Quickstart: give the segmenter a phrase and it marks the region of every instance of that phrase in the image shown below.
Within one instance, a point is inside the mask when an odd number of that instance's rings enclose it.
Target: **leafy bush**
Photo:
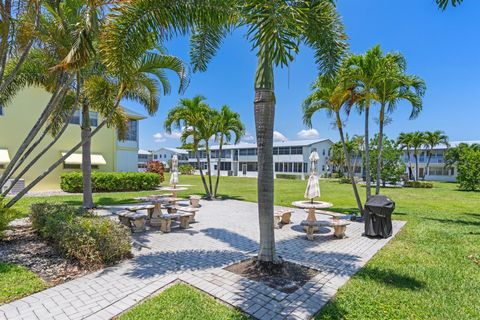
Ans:
[[[345,175],[343,173],[339,171],[340,172],[333,172],[331,175],[331,177],[335,179],[341,178]]]
[[[404,187],[417,188],[433,188],[433,184],[429,182],[415,181],[408,181],[404,182]]]
[[[341,179],[340,177],[339,183],[344,184],[350,184],[351,182],[350,178],[346,177],[342,177]]]
[[[164,181],[164,175],[165,169],[164,164],[158,161],[149,161],[147,164],[146,172],[153,173],[155,173],[159,175],[159,181],[160,183]]]
[[[297,175],[283,174],[276,174],[276,178],[279,179],[297,180],[301,179],[301,176]]]
[[[466,148],[460,152],[460,158],[457,165],[458,171],[457,181],[460,185],[461,190],[471,191],[480,190],[480,150],[476,150],[473,148]]]
[[[16,210],[9,208],[5,208],[2,200],[0,197],[0,238],[2,237],[3,233],[7,228],[9,223],[18,216],[18,214]]]
[[[92,188],[93,192],[107,192],[130,191],[152,190],[158,186],[160,182],[159,175],[155,173],[125,172],[92,172]],[[83,185],[82,174],[79,172],[62,173],[60,185],[61,189],[66,192],[83,192]]]
[[[178,168],[180,173],[183,175],[193,175],[195,170],[193,166],[189,164],[183,164],[185,165],[180,165]]]
[[[31,219],[33,228],[44,238],[54,245],[64,254],[68,257],[76,259],[83,265],[87,267],[93,267],[112,264],[125,258],[130,256],[131,247],[129,230],[126,227],[106,218],[95,217],[87,215],[70,205],[58,203],[36,203],[31,206]]]

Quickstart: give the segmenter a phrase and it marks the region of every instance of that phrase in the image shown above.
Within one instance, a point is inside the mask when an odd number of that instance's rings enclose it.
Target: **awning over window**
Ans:
[[[82,164],[82,154],[80,153],[74,153],[65,159],[64,163],[67,164],[77,165]],[[101,154],[91,154],[91,164],[94,165],[106,165],[106,162],[104,158]],[[63,156],[67,153],[62,153],[62,157]]]
[[[10,160],[9,154],[7,149],[0,149],[0,165],[7,164],[11,161]]]

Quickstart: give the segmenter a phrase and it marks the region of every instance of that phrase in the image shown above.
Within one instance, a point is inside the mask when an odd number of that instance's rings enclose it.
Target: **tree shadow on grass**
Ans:
[[[447,224],[456,224],[468,226],[480,226],[480,221],[471,221],[459,219],[450,219],[430,218],[424,218],[424,220],[434,221]]]
[[[425,283],[412,277],[405,275],[399,274],[392,270],[387,270],[381,269],[374,267],[364,266],[354,277],[372,281],[373,281],[400,289],[417,290],[425,288]]]

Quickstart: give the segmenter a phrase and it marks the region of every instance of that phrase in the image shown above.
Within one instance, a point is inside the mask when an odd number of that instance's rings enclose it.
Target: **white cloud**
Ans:
[[[297,137],[301,139],[311,139],[318,138],[319,136],[319,132],[315,129],[311,128],[313,129],[305,130],[305,129],[300,131],[297,133]]]
[[[158,143],[166,141],[166,140],[163,135],[159,132],[153,135],[154,141]]]
[[[180,139],[180,138],[182,134],[182,132],[180,131],[172,131],[170,134],[166,133],[165,132],[165,137],[173,139]]]
[[[248,141],[246,142],[251,141],[249,142],[254,141],[255,141],[255,139],[253,135],[248,132],[246,132],[244,136],[243,136],[241,140],[244,141]]]
[[[286,137],[281,133],[277,131],[274,131],[273,134],[273,140],[276,141],[286,141],[288,140],[287,137]]]

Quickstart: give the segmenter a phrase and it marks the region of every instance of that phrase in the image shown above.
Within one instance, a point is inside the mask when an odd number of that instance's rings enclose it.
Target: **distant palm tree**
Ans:
[[[412,133],[403,133],[402,131],[397,139],[397,144],[401,150],[406,150],[407,155],[408,159],[408,171],[409,169],[408,175],[408,179],[412,181],[413,173],[411,158],[413,156],[411,155],[412,145]]]
[[[383,134],[385,122],[385,112],[392,113],[401,100],[406,100],[412,107],[412,111],[410,115],[410,119],[416,118],[422,109],[422,97],[425,92],[425,82],[421,79],[414,75],[409,75],[405,74],[406,64],[404,57],[398,53],[387,53],[382,59],[380,64],[381,74],[376,85],[377,100],[380,105],[378,144],[378,152],[376,174],[376,194],[380,194],[381,167],[382,163],[383,139]]]
[[[199,94],[191,99],[185,98],[181,99],[177,105],[168,112],[166,119],[164,123],[164,127],[167,133],[172,133],[172,127],[182,131],[182,137],[185,142],[189,136],[192,140],[194,153],[197,161],[197,165],[207,197],[211,195],[205,179],[202,166],[200,160],[199,149],[199,145],[202,139],[202,138],[198,129],[201,123],[205,121],[205,116],[210,108],[203,100],[207,99]],[[185,132],[188,130],[188,137]]]
[[[303,103],[303,118],[305,123],[308,127],[312,127],[312,117],[317,111],[326,110],[327,114],[334,117],[336,126],[339,132],[342,147],[345,160],[344,164],[347,168],[348,176],[351,182],[358,208],[360,212],[363,212],[363,206],[358,191],[355,180],[352,166],[351,157],[355,143],[346,140],[343,129],[342,112],[349,114],[351,105],[355,99],[355,95],[348,83],[343,80],[341,71],[339,71],[336,77],[332,78],[331,76],[323,75],[319,76],[312,86],[313,92],[307,97]]]
[[[444,132],[440,130],[437,130],[432,132],[428,131],[424,132],[425,137],[425,145],[428,149],[427,153],[428,153],[427,163],[425,169],[423,179],[428,172],[429,172],[429,168],[431,160],[433,153],[433,149],[437,146],[441,144],[444,144],[448,146],[448,136],[444,134]]]
[[[213,192],[213,197],[216,198],[217,194],[220,177],[221,166],[222,152],[224,143],[232,141],[232,133],[234,137],[233,141],[236,145],[245,133],[245,127],[240,118],[240,114],[232,111],[227,105],[223,105],[221,109],[218,117],[212,120],[216,123],[217,132],[216,133],[216,138],[219,143],[218,157],[217,168],[217,175],[216,179],[215,188]]]
[[[416,131],[411,134],[410,139],[410,143],[415,161],[415,181],[419,181],[419,161],[418,157],[422,147],[425,143],[426,142],[424,133],[420,131]]]

